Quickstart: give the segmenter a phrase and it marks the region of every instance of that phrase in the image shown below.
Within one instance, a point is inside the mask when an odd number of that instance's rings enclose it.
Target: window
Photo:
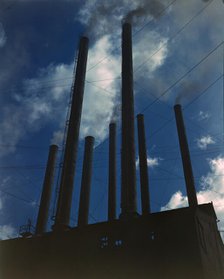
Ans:
[[[153,242],[155,239],[155,232],[153,231],[151,232],[150,233],[150,238]]]
[[[115,240],[115,247],[119,247],[122,246],[122,240],[120,238],[119,240]]]
[[[104,236],[100,238],[100,248],[104,249],[104,248],[108,247],[108,237],[106,236]]]

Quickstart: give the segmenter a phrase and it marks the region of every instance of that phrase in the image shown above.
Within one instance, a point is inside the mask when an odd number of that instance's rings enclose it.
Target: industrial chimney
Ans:
[[[190,156],[185,128],[184,123],[182,112],[181,105],[178,104],[174,106],[174,107],[176,122],[178,134],[180,147],[183,166],[185,179],[188,201],[190,207],[194,207],[198,205],[195,187],[193,174]]]
[[[108,196],[108,221],[111,221],[116,219],[116,123],[110,123],[109,128],[109,167]]]
[[[131,24],[125,22],[122,27],[122,136],[121,159],[121,213],[120,218],[128,218],[137,215],[136,187],[136,176],[135,153],[134,130],[134,105],[133,82],[133,73],[132,50],[132,31]]]
[[[36,227],[36,232],[35,230],[36,235],[46,232],[46,228],[48,219],[48,215],[53,184],[54,176],[55,165],[56,161],[56,157],[58,149],[58,145],[51,145],[49,149],[49,153],[48,157],[47,166],[44,179],[43,187],[40,204],[39,210]]]
[[[83,226],[88,225],[89,206],[90,196],[90,187],[91,183],[92,167],[93,153],[94,141],[94,137],[89,136],[85,138],[85,146],[83,163],[82,180],[81,184],[80,201],[79,207],[78,226]]]
[[[147,151],[145,135],[144,119],[144,115],[142,114],[138,114],[137,116],[138,130],[138,137],[139,157],[139,163],[140,175],[141,193],[142,213],[142,215],[146,215],[150,213],[149,191],[148,173],[147,156]]]
[[[77,63],[75,80],[74,84],[72,100],[68,129],[64,155],[62,171],[59,194],[55,223],[52,229],[66,229],[69,225],[72,197],[73,188],[74,176],[77,154],[80,124],[84,91],[86,68],[88,52],[88,38],[82,37],[80,41],[78,59]]]

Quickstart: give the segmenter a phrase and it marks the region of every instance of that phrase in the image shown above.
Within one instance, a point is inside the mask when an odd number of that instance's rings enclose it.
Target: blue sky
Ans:
[[[147,138],[151,203],[153,212],[187,205],[186,193],[173,110],[175,102],[182,103],[191,154],[196,187],[200,203],[213,201],[220,223],[220,229],[224,231],[224,164],[223,141],[224,134],[223,115],[223,27],[224,21],[223,16],[224,6],[222,0],[204,1],[199,0],[179,1],[138,1],[132,0],[110,1],[50,1],[20,0],[16,1],[1,1],[0,8],[0,149],[0,234],[1,238],[11,237],[17,235],[19,226],[25,224],[30,217],[35,225],[49,145],[55,143],[61,146],[72,81],[75,57],[80,36],[85,35],[90,38],[90,44],[78,158],[76,170],[71,225],[76,226],[83,153],[83,138],[89,134],[96,137],[89,222],[105,221],[107,216],[108,128],[110,120],[116,118],[118,128],[117,164],[118,168],[117,215],[119,215],[120,189],[120,83],[121,61],[120,50],[121,21],[128,15],[133,15],[133,49],[135,100],[135,113],[144,113]],[[50,215],[53,214],[55,195],[54,190]],[[140,194],[138,189],[138,208],[141,213]],[[139,175],[137,166],[137,185],[139,190]],[[60,164],[60,151],[57,166]]]

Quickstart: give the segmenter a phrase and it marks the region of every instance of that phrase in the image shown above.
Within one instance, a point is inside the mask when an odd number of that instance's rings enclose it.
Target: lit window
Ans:
[[[115,240],[115,247],[119,247],[122,246],[122,240],[120,238],[119,240]]]
[[[155,240],[155,232],[153,231],[151,232],[150,233],[150,238],[151,240]]]
[[[104,236],[100,238],[100,248],[104,248],[108,247],[108,237],[106,236]]]

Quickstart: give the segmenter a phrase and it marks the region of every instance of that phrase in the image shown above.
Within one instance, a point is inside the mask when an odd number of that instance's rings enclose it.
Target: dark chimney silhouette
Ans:
[[[194,207],[198,205],[195,187],[193,174],[191,162],[189,149],[187,139],[184,122],[182,112],[181,105],[177,103],[174,107],[176,122],[178,134],[181,153],[182,160],[185,179],[188,201],[190,207]]]
[[[72,101],[67,136],[62,170],[60,187],[57,208],[55,224],[52,229],[65,229],[69,226],[72,197],[74,178],[75,167],[76,163],[79,134],[79,133],[83,99],[84,91],[86,68],[88,52],[88,38],[82,37],[80,41],[78,59],[77,63],[75,80],[74,84]]]
[[[49,153],[48,157],[47,166],[44,179],[43,187],[40,204],[37,220],[36,228],[35,233],[37,235],[46,232],[46,229],[48,218],[49,209],[53,183],[54,179],[54,174],[56,159],[57,152],[58,150],[58,146],[56,145],[51,145],[49,149]]]
[[[121,159],[121,218],[128,218],[137,215],[136,187],[136,164],[135,160],[134,121],[134,105],[133,82],[133,73],[132,50],[132,31],[131,24],[125,22],[122,27],[122,136]]]
[[[138,130],[138,138],[139,158],[139,166],[140,174],[141,194],[142,215],[146,215],[150,213],[151,209],[150,208],[149,189],[148,174],[147,155],[147,151],[145,135],[144,116],[143,114],[138,114],[137,116]]]
[[[78,226],[83,226],[88,225],[89,206],[90,196],[91,177],[92,173],[92,167],[93,153],[94,141],[94,137],[90,136],[89,136],[85,138],[85,146],[83,164],[82,178],[81,187],[80,198],[79,211],[78,222]]]
[[[112,221],[112,220],[116,219],[116,123],[110,123],[109,128],[109,170],[108,189],[108,221]]]

